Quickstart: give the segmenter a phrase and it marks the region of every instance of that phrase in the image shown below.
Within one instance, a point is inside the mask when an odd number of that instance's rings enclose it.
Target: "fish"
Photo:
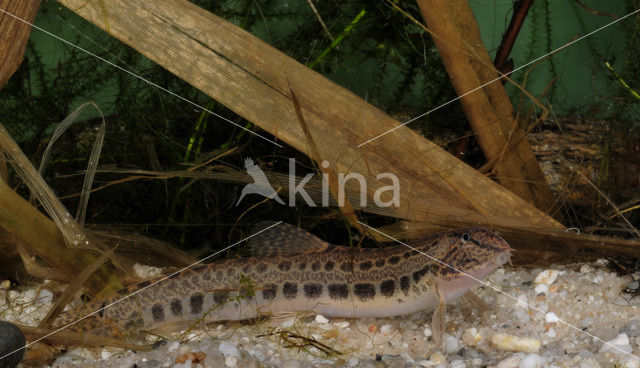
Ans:
[[[100,302],[91,302],[85,307],[89,311],[100,310],[77,324],[68,325],[83,315],[75,311],[64,312],[53,325],[68,326],[70,330],[106,336],[125,335],[133,331],[164,331],[199,323],[228,320],[243,320],[266,316],[279,317],[311,312],[334,318],[388,317],[411,314],[436,306],[432,319],[435,343],[441,342],[445,324],[445,305],[461,297],[486,276],[510,260],[511,249],[508,243],[492,231],[479,227],[469,227],[445,231],[412,241],[407,244],[380,248],[363,248],[332,245],[304,230],[286,223],[262,222],[255,228],[266,229],[247,241],[251,256],[198,265],[174,274],[157,284],[158,278],[137,283]]]

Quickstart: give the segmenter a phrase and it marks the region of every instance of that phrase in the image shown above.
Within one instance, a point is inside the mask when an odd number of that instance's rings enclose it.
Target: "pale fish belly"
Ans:
[[[258,290],[253,296],[230,292],[224,299],[219,293],[195,294],[188,298],[176,299],[169,303],[156,303],[150,307],[143,308],[141,326],[143,330],[153,330],[172,323],[191,321],[191,323],[227,320],[239,320],[250,319],[262,316],[278,316],[309,312],[318,313],[328,317],[358,318],[371,317],[388,317],[412,313],[437,307],[439,299],[434,289],[425,284],[422,291],[412,290],[406,296],[401,289],[387,296],[380,292],[361,298],[354,292],[355,285],[345,285],[335,286],[315,284],[298,291],[295,297],[292,296],[294,290],[288,289],[289,298],[284,296],[269,298],[275,291],[271,289]],[[361,289],[359,295],[366,295]]]

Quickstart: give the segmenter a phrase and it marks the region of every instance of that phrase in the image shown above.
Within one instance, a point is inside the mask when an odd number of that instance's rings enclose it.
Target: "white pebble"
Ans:
[[[472,346],[476,345],[481,339],[481,336],[476,328],[472,327],[465,330],[462,336],[462,341],[466,344],[464,345]]]
[[[619,352],[619,350],[612,347],[612,345],[618,347],[618,348],[622,348],[626,346],[629,346],[629,339],[626,333],[621,333],[615,338],[603,344],[599,350],[600,354],[601,353],[613,350],[614,352]]]
[[[429,327],[425,328],[423,334],[424,332],[425,337],[427,337],[427,338],[432,336],[432,331]]]
[[[545,321],[548,323],[555,323],[559,322],[559,318],[557,316],[554,312],[549,312],[545,314]]]
[[[516,307],[521,308],[528,308],[528,299],[526,295],[524,294],[523,294],[518,297],[518,301],[517,302]]]
[[[352,368],[357,366],[360,362],[358,358],[353,357],[348,360],[348,367],[350,367]]]
[[[162,275],[163,273],[162,269],[160,268],[155,267],[151,266],[143,265],[137,263],[133,265],[133,269],[137,276],[142,279],[148,279]]]
[[[36,294],[35,290],[31,289],[27,289],[23,294],[22,299],[25,301],[30,302],[34,300],[36,295]]]
[[[429,361],[432,364],[437,364],[446,363],[446,359],[442,353],[438,351],[436,351],[430,356]]]
[[[580,327],[582,328],[589,327],[595,320],[593,317],[587,316],[579,322]]]
[[[38,294],[36,302],[39,303],[43,303],[48,304],[52,303],[53,299],[54,296],[52,292],[46,289],[41,289]]]
[[[225,357],[230,356],[236,357],[240,357],[240,354],[236,344],[232,342],[226,341],[222,341],[219,346],[219,350]]]
[[[334,325],[339,328],[345,328],[349,326],[350,325],[349,321],[338,321],[340,322],[335,322]]]
[[[580,273],[588,273],[592,271],[593,269],[587,264],[583,264],[580,269]]]
[[[529,321],[530,320],[530,316],[527,310],[522,309],[518,309],[517,311],[516,309],[516,317],[521,323],[525,323]]]
[[[388,335],[392,333],[392,326],[388,324],[384,324],[386,325],[381,326],[379,330],[381,334],[386,335]]]
[[[557,335],[555,330],[553,329],[555,328],[551,328],[544,334],[547,336],[551,338],[555,338]]]
[[[173,351],[177,350],[180,345],[181,344],[177,341],[172,341],[168,347],[168,351],[170,352],[174,352]]]
[[[536,286],[534,288],[535,293],[538,294],[547,294],[549,289],[549,286],[546,284],[536,284]]]
[[[496,368],[517,368],[520,362],[521,358],[516,354],[515,354],[506,358],[499,362],[496,366]]]
[[[501,333],[496,334],[492,335],[490,341],[491,345],[498,349],[503,350],[524,352],[529,353],[533,353],[539,350],[541,345],[540,341],[534,338],[528,337],[518,337],[513,335]]]
[[[466,365],[465,361],[461,359],[457,359],[450,362],[450,367],[453,368],[465,368],[466,366]]]
[[[629,368],[640,368],[640,360],[632,358],[625,360],[621,365],[622,367]]]
[[[518,366],[518,368],[537,368],[542,367],[542,366],[546,361],[546,359],[541,356],[537,354],[529,354],[521,360]]]
[[[228,367],[234,367],[237,365],[238,359],[234,356],[226,356],[225,359],[225,365]]]
[[[457,353],[460,349],[459,343],[458,342],[456,338],[450,335],[447,335],[444,340],[444,350],[445,354],[452,354]]]
[[[556,270],[545,270],[538,274],[535,279],[533,283],[539,284],[543,284],[550,285],[555,282],[559,274],[560,273]]]
[[[330,321],[327,318],[320,314],[317,314],[315,317],[315,321],[318,323],[322,324],[326,324]]]

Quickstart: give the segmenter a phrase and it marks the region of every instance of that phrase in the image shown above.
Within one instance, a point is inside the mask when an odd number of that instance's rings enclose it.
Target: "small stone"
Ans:
[[[237,344],[227,341],[222,341],[219,346],[220,351],[225,357],[230,356],[236,357],[240,357],[240,353],[237,347]]]
[[[40,290],[37,296],[36,302],[39,303],[49,304],[53,302],[53,298],[54,296],[52,292],[46,289],[41,289],[43,290]]]
[[[162,269],[160,268],[155,267],[151,266],[143,265],[137,263],[133,265],[133,269],[137,276],[142,279],[149,279],[162,275],[163,273]]]
[[[515,354],[506,358],[499,362],[496,366],[496,368],[517,368],[521,360],[521,358],[516,354]]]
[[[484,355],[473,348],[472,348],[468,346],[464,346],[459,352],[465,360],[465,361],[478,360],[481,362],[483,361]]]
[[[548,323],[555,323],[559,322],[559,318],[557,316],[554,312],[549,312],[545,314],[545,321]]]
[[[475,345],[481,340],[481,336],[476,328],[472,327],[465,330],[462,336],[462,341],[467,345],[471,345],[471,346]]]
[[[386,364],[386,367],[393,368],[402,368],[406,367],[408,363],[403,356],[399,355],[384,355],[381,360]]]
[[[386,324],[380,327],[380,333],[384,335],[389,335],[393,332],[392,327],[391,325],[387,324]]]
[[[527,295],[523,294],[519,296],[516,305],[519,308],[529,308]]]
[[[139,363],[135,364],[139,367],[142,368],[151,368],[160,366],[161,364],[158,360],[152,359],[150,360],[144,360]],[[172,367],[176,368],[177,364]],[[189,363],[190,364],[191,364],[190,360]]]
[[[629,358],[621,363],[620,365],[621,367],[630,368],[640,368],[640,360],[632,358]]]
[[[429,327],[425,328],[423,332],[425,336],[426,337],[428,338],[432,336],[432,331]]]
[[[22,331],[16,326],[8,322],[0,321],[0,357],[10,354],[10,355],[0,360],[0,367],[12,368],[17,366],[23,358],[26,341]]]
[[[207,367],[217,367],[219,366],[221,361],[225,359],[223,355],[218,351],[213,349],[206,352],[206,356],[204,360],[204,366]]]
[[[583,264],[580,269],[580,273],[589,273],[593,271],[593,269],[587,264]]]
[[[178,349],[180,345],[181,344],[177,341],[173,341],[168,347],[168,351],[171,352],[172,352]]]
[[[492,346],[498,349],[502,350],[523,352],[530,353],[538,352],[542,343],[537,339],[529,337],[518,337],[513,335],[502,333],[498,333],[491,336],[490,342]]]
[[[457,359],[450,362],[450,367],[453,368],[465,368],[466,366],[466,365],[465,361],[461,359]]]
[[[550,285],[555,282],[559,274],[560,273],[556,270],[545,270],[538,274],[535,279],[533,283],[539,284],[543,284]]]
[[[588,328],[595,320],[593,317],[587,316],[579,322],[580,327],[584,329],[584,328]]]
[[[329,323],[329,320],[327,318],[320,314],[317,314],[315,317],[315,321],[320,324],[325,324]]]
[[[457,353],[459,349],[460,351],[460,346],[458,340],[454,337],[450,335],[446,335],[445,339],[444,340],[444,350],[445,354],[452,354]]]
[[[338,321],[340,322],[335,322],[334,325],[339,328],[345,328],[349,326],[350,325],[349,321]]]
[[[618,353],[621,351],[617,349],[621,349],[624,351],[630,349],[628,336],[624,333],[621,333],[615,338],[603,344],[599,350],[600,353],[611,351]]]
[[[535,293],[538,294],[545,294],[549,292],[549,286],[546,284],[536,284],[536,286],[534,288]]]
[[[231,356],[225,356],[225,365],[232,368],[236,366],[238,362],[238,359],[234,356],[229,355]]]
[[[538,368],[543,366],[543,365],[546,361],[546,359],[539,355],[534,353],[530,354],[529,354],[522,359],[521,360],[518,366],[518,368]]]
[[[4,290],[9,290],[11,286],[11,281],[9,280],[3,280],[0,284],[0,288]]]
[[[630,338],[633,337],[640,336],[640,320],[635,319],[630,321],[623,327],[622,332],[626,333]]]
[[[368,326],[368,331],[371,333],[375,333],[377,330],[377,326],[373,324],[372,324]]]
[[[444,355],[441,352],[437,351],[430,356],[429,361],[432,364],[439,364],[446,363],[446,359]]]
[[[528,310],[521,309],[517,309],[515,313],[517,319],[522,323],[527,323],[530,319],[530,315]]]

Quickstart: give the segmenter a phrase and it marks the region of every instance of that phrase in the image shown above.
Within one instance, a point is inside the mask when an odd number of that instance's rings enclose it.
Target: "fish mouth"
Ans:
[[[495,257],[493,261],[486,263],[480,267],[472,270],[457,272],[452,276],[437,281],[439,293],[446,302],[457,298],[465,293],[473,287],[479,282],[484,283],[482,280],[498,268],[502,267],[506,263],[510,261],[510,248],[504,252],[502,252]]]

